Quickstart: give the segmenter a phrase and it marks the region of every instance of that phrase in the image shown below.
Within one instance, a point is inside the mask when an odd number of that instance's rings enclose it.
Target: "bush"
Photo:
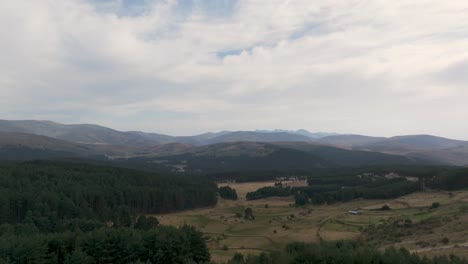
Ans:
[[[296,193],[295,196],[295,204],[298,206],[302,206],[306,205],[309,201],[309,198],[306,193]]]
[[[413,223],[411,219],[406,219],[404,225],[406,226],[404,227],[408,227],[412,226]]]
[[[255,216],[253,214],[253,210],[249,207],[245,209],[244,214],[244,218],[248,220],[255,220]]]
[[[218,188],[218,192],[221,198],[231,200],[237,200],[238,198],[236,190],[228,186],[226,186]]]
[[[390,210],[392,209],[386,204],[382,206],[380,210],[385,210],[383,211]]]
[[[235,254],[232,259],[227,263],[229,264],[244,264],[245,262],[244,256],[240,253],[235,253]]]
[[[440,203],[438,202],[434,202],[433,204],[432,202],[431,208],[434,209],[438,208],[440,205]]]

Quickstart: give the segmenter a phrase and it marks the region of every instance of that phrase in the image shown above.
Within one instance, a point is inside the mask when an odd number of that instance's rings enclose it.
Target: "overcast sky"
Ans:
[[[122,130],[139,130],[177,135],[190,135],[208,131],[270,129],[278,128],[388,136],[406,134],[431,134],[468,140],[468,0],[441,0],[245,0],[184,0],[178,1],[124,0],[0,0],[0,119],[31,119],[50,120],[65,123],[94,123]]]

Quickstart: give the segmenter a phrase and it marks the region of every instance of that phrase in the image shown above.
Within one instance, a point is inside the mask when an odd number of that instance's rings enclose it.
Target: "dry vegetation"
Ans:
[[[272,186],[275,182],[260,182],[256,183],[232,183],[227,185],[236,189],[239,197],[239,201],[220,200],[216,207],[163,215],[157,215],[162,224],[178,226],[184,224],[194,225],[209,237],[209,245],[214,261],[222,262],[228,260],[235,252],[248,253],[255,253],[280,249],[289,242],[297,241],[316,242],[321,239],[328,240],[357,239],[366,235],[362,233],[371,225],[378,227],[386,223],[392,223],[401,219],[410,219],[414,227],[406,229],[407,233],[396,239],[392,238],[384,238],[372,242],[384,247],[391,245],[403,246],[417,253],[428,255],[456,254],[462,256],[468,257],[465,247],[468,239],[468,213],[468,191],[463,191],[450,193],[446,192],[434,192],[416,193],[392,200],[356,200],[352,202],[318,206],[294,207],[294,198],[272,198],[250,201],[245,200],[245,194],[265,186]],[[246,220],[242,217],[237,217],[248,207],[252,208],[256,219],[252,221]],[[418,225],[423,219],[436,219],[437,224],[427,225]],[[378,210],[386,203],[393,209],[388,211]],[[359,210],[360,214],[355,216],[346,212],[350,210]],[[440,203],[440,207],[436,209],[428,208],[435,202]],[[295,182],[288,184],[300,185],[306,182]],[[442,242],[445,237],[450,237],[449,241]]]

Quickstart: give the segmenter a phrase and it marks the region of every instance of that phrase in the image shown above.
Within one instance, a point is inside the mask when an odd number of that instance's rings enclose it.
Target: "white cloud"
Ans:
[[[467,116],[468,108],[462,104],[468,93],[465,88],[468,56],[468,20],[466,13],[468,2],[460,0],[442,2],[434,0],[414,1],[296,0],[254,1],[250,0],[220,1],[214,6],[198,1],[151,1],[133,8],[118,0],[97,4],[97,0],[21,0],[0,2],[0,111],[6,119],[49,119],[69,123],[81,122],[100,123],[120,129],[138,129],[177,134],[191,134],[211,130],[273,128],[303,128],[314,130],[386,135],[420,133],[429,133],[465,139],[468,127],[461,124],[460,119]],[[127,7],[129,15],[122,15]]]

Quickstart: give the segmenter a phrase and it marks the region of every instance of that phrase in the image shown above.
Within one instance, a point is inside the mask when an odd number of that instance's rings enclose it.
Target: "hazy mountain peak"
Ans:
[[[277,129],[273,129],[275,130],[255,130],[255,132],[264,133],[285,133],[296,134],[306,136],[313,139],[317,139],[328,136],[334,135],[338,135],[337,133],[319,132],[311,132],[305,129],[291,130]]]

